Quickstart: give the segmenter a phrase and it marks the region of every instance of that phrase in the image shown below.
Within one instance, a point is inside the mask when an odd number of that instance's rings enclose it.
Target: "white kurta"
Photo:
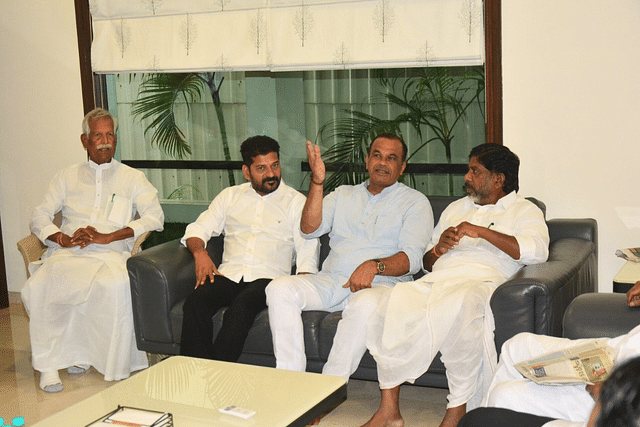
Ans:
[[[490,297],[495,288],[518,270],[521,266],[545,261],[548,256],[548,231],[541,211],[533,204],[513,192],[503,197],[494,205],[475,205],[468,197],[452,203],[443,213],[432,237],[432,247],[437,243],[443,231],[464,221],[481,226],[489,226],[496,231],[516,237],[520,248],[521,258],[516,261],[483,239],[464,237],[455,248],[443,255],[433,266],[433,272],[414,282],[397,284],[381,302],[380,306],[368,320],[367,346],[378,364],[378,377],[381,388],[392,388],[407,381],[412,382],[427,370],[438,351],[442,352],[442,360],[445,365],[450,392],[448,399],[450,408],[467,403],[469,408],[477,406],[495,367],[497,358],[493,336],[494,323],[489,303]]]
[[[577,340],[522,333],[505,342],[502,348],[499,365],[481,406],[498,407],[558,419],[544,425],[550,427],[569,426],[571,422],[579,425],[586,423],[594,405],[594,401],[583,385],[565,385],[559,386],[539,385],[523,377],[514,367],[516,363],[533,358],[545,353],[575,346],[591,340],[587,339]],[[616,365],[632,357],[640,355],[640,325],[627,334],[612,339],[601,338],[616,350],[615,361]]]
[[[93,366],[109,380],[125,379],[131,372],[148,366],[145,353],[137,350],[134,333],[129,282],[126,265],[134,240],[147,231],[162,229],[164,217],[157,198],[157,191],[141,172],[112,160],[109,164],[97,165],[91,161],[66,168],[57,174],[52,181],[42,203],[37,207],[31,221],[31,230],[49,247],[42,261],[22,290],[22,298],[30,318],[30,331],[33,365],[36,370],[43,372],[61,369],[74,365],[87,364]],[[85,248],[62,248],[46,238],[60,230],[70,236],[76,229],[90,225],[100,232],[109,233],[129,226],[134,232],[133,238],[104,245],[91,244]],[[60,229],[51,222],[58,210],[62,212],[63,219]],[[141,218],[133,220],[137,212]]]

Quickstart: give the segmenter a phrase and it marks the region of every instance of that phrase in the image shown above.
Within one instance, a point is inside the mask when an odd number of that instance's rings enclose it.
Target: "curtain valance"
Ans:
[[[89,0],[93,25],[92,64],[94,72],[105,73],[144,71],[261,70],[279,71],[290,70],[465,65],[478,65],[484,62],[484,38],[481,0]]]

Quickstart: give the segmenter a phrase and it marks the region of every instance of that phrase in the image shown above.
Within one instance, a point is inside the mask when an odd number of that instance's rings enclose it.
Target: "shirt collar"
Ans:
[[[99,165],[89,158],[88,163],[89,165],[92,169],[97,170],[104,170],[112,168],[117,162],[113,157],[110,162]]]
[[[361,184],[367,192],[368,196],[370,197],[381,196],[381,197],[392,192],[400,185],[400,181],[397,181],[393,184],[390,186],[384,188],[379,194],[375,195],[368,191],[369,182],[368,178],[366,181]]]

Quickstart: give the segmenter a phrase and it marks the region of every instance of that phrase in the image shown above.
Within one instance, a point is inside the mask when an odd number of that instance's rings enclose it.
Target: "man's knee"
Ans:
[[[363,289],[353,294],[350,298],[343,312],[342,317],[347,317],[353,315],[370,315],[377,307],[384,293],[383,289],[374,288],[369,289]]]
[[[523,348],[528,347],[527,343],[528,343],[531,338],[534,334],[527,332],[521,332],[505,341],[502,346],[501,350],[501,354],[510,355],[517,354],[521,352]]]
[[[487,398],[487,405],[493,407],[497,407],[509,409],[516,409],[523,396],[527,396],[530,392],[523,384],[521,380],[513,380],[497,384],[490,392]]]
[[[183,313],[199,313],[202,307],[205,307],[207,304],[204,303],[204,298],[202,298],[196,290],[189,295],[186,299],[183,305]]]
[[[272,306],[281,304],[294,305],[299,305],[298,285],[295,276],[286,276],[272,280],[266,288],[265,292],[266,296],[267,305]]]
[[[233,300],[225,311],[224,318],[225,323],[229,319],[245,319],[253,321],[260,312],[266,308],[266,303],[264,299],[260,300],[254,299],[245,299],[237,298]]]

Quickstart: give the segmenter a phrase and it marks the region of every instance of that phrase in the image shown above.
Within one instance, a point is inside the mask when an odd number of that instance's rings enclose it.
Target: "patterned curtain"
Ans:
[[[481,65],[484,61],[482,0],[90,0],[94,35],[92,50],[93,71],[100,73],[156,71],[167,72],[217,70],[272,70],[342,69],[474,65]]]

